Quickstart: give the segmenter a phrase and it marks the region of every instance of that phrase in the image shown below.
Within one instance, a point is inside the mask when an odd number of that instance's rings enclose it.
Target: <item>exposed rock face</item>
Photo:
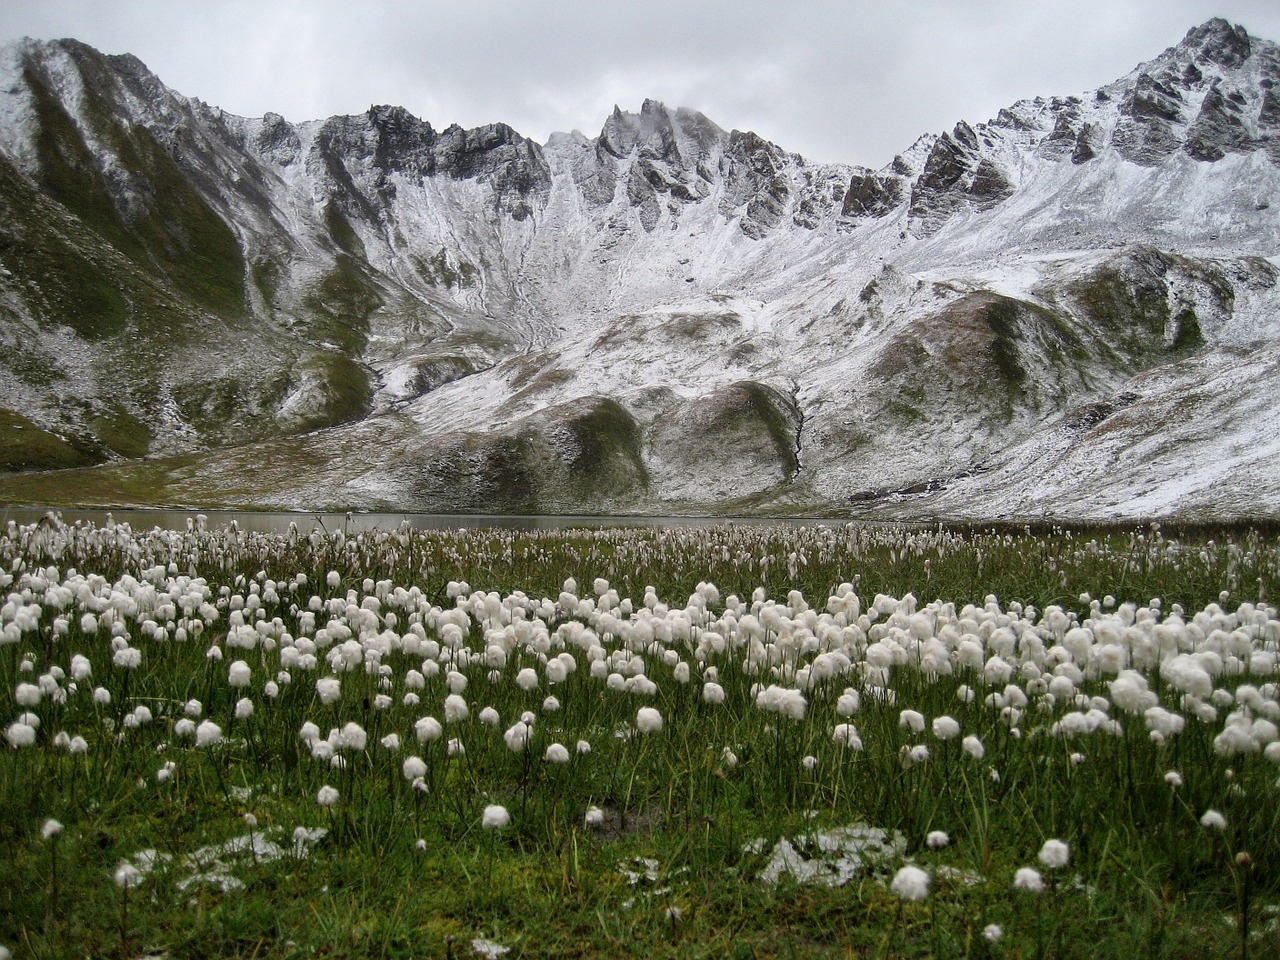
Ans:
[[[1187,131],[1184,149],[1195,159],[1210,162],[1222,159],[1227,153],[1239,153],[1249,151],[1254,144],[1243,118],[1243,96],[1232,92],[1225,96],[1216,85],[1205,95],[1198,115]]]
[[[843,198],[842,215],[849,217],[883,217],[900,205],[903,199],[903,178],[895,175],[878,175],[869,171],[865,173],[855,173]]]
[[[994,159],[981,155],[977,134],[968,124],[960,122],[951,134],[944,134],[936,141],[920,176],[913,186],[910,203],[910,214],[913,230],[919,236],[926,236],[937,230],[945,220],[966,206],[982,211],[998,204],[1013,194],[1014,186]]]
[[[1140,165],[1155,166],[1181,146],[1177,128],[1182,120],[1182,96],[1177,89],[1147,75],[1142,75],[1128,92],[1120,107],[1120,117],[1112,136],[1112,143],[1124,158]]]
[[[1241,66],[1251,55],[1253,45],[1247,32],[1242,26],[1234,25],[1221,18],[1214,18],[1204,24],[1189,31],[1182,44],[1197,60],[1230,69]]]
[[[781,222],[786,211],[791,189],[785,173],[788,158],[781,149],[752,133],[745,133],[735,130],[730,135],[720,167],[725,187],[720,209],[727,216],[738,215],[741,232],[754,239],[760,239]]]

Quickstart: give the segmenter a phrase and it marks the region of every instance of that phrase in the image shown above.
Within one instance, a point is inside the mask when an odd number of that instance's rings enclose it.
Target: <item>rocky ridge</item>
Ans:
[[[0,54],[0,373],[12,387],[0,408],[11,499],[83,479],[22,471],[98,463],[92,484],[105,501],[531,512],[843,512],[888,516],[1236,516],[1280,511],[1279,450],[1255,434],[1280,401],[1269,385],[1280,324],[1280,226],[1270,205],[1280,183],[1280,48],[1213,19],[1152,60],[1090,94],[1019,101],[990,120],[923,137],[880,170],[812,163],[748,132],[723,130],[700,113],[647,100],[636,114],[615,108],[596,137],[561,133],[538,145],[503,124],[439,130],[395,106],[309,123],[235,117],[168,89],[132,56],[105,56],[76,41],[16,44]]]

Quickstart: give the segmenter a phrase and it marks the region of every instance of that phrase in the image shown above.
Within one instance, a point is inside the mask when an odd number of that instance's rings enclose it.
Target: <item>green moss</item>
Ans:
[[[1100,343],[1109,349],[1119,360],[1131,362],[1148,354],[1152,348],[1162,342],[1169,315],[1167,292],[1164,282],[1151,271],[1134,269],[1129,277],[1114,265],[1108,265],[1072,287],[1071,292],[1093,326]]]
[[[427,259],[415,258],[421,276],[433,286],[441,286],[451,290],[456,287],[461,289],[473,286],[478,270],[473,264],[459,258],[451,259],[446,249],[442,247],[433,257]]]
[[[250,280],[261,296],[268,308],[274,307],[279,290],[280,274],[280,266],[273,261],[264,259],[253,262],[250,268]]]
[[[735,331],[740,327],[740,319],[737,314],[730,312],[722,313],[688,313],[674,314],[664,327],[671,335],[697,341],[704,340]]]
[[[383,305],[383,298],[376,288],[365,276],[352,258],[344,255],[338,258],[332,271],[325,275],[316,287],[304,300],[304,306],[312,315],[311,329],[316,339],[333,344],[346,354],[360,355],[366,347],[369,330],[368,317]]]
[[[144,457],[148,452],[154,435],[149,426],[141,421],[117,402],[111,402],[106,408],[93,417],[89,424],[97,438],[107,447],[120,456],[132,459]]]
[[[23,75],[32,92],[37,120],[36,150],[40,163],[39,184],[44,191],[144,270],[158,272],[193,300],[225,316],[242,316],[246,311],[243,286],[245,270],[239,244],[227,223],[205,202],[188,177],[148,130],[140,126],[125,127],[116,119],[104,91],[86,80],[84,101],[87,121],[121,166],[135,195],[134,209],[126,216],[110,191],[98,163],[76,125],[36,71],[28,64]]]
[[[345,355],[333,352],[327,352],[317,355],[308,362],[308,366],[321,372],[326,384],[326,399],[321,411],[302,425],[301,429],[306,430],[348,422],[361,418],[369,412],[369,401],[372,389],[366,369]]]
[[[38,214],[39,202],[6,159],[0,159],[0,210],[9,229],[0,232],[0,257],[12,273],[34,286],[40,293],[26,297],[29,305],[42,319],[68,325],[79,335],[88,339],[100,339],[118,334],[126,328],[129,317],[129,306],[116,277],[88,254],[51,229]]]
[[[362,259],[366,257],[365,247],[349,221],[332,199],[324,207],[325,224],[336,245],[343,251],[351,255]]]
[[[566,425],[574,439],[576,452],[569,460],[568,467],[571,482],[578,487],[581,495],[589,499],[599,495],[614,496],[633,490],[636,486],[647,487],[649,478],[641,456],[641,437],[638,424],[618,402],[610,398],[596,399],[589,412],[568,419]]]
[[[1174,351],[1180,353],[1192,353],[1204,347],[1206,342],[1198,322],[1195,311],[1189,307],[1185,307],[1175,319],[1176,331],[1172,346]]]
[[[1008,298],[998,297],[981,312],[982,319],[994,336],[987,347],[995,368],[1007,384],[1021,384],[1026,378],[1026,372],[1023,368],[1014,341],[1020,338],[1021,332],[1019,324],[1020,304]]]
[[[454,438],[449,447],[436,449],[424,456],[411,483],[415,501],[442,505],[440,509],[489,513],[534,514],[542,511],[538,493],[543,472],[539,468],[534,434],[499,436],[469,435]]]
[[[90,465],[96,460],[88,451],[67,440],[39,427],[20,413],[0,407],[0,472],[40,470],[56,470]]]
[[[743,395],[743,409],[760,422],[766,430],[773,445],[778,459],[782,463],[788,482],[798,473],[799,465],[796,455],[796,441],[794,420],[784,412],[773,391],[756,382],[746,381],[735,386]]]

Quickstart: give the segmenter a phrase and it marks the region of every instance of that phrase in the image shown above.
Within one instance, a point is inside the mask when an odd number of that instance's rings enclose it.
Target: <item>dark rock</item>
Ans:
[[[1121,104],[1119,120],[1112,134],[1112,143],[1126,160],[1142,165],[1154,166],[1174,152],[1182,144],[1174,126],[1181,121],[1180,94],[1174,89],[1145,74],[1140,76]]]
[[[897,176],[876,174],[869,171],[865,173],[854,173],[843,199],[842,215],[849,217],[869,217],[880,218],[888,214],[903,202],[903,180]]]
[[[978,144],[976,135],[972,128],[962,120],[955,126],[952,136],[962,145],[970,149],[976,149]]]
[[[286,166],[299,159],[301,148],[300,141],[293,126],[284,120],[280,114],[268,113],[263,118],[263,125],[254,139],[254,147],[260,155],[281,166]]]
[[[497,209],[519,220],[527,218],[535,207],[542,208],[550,192],[550,171],[539,145],[521,136],[505,124],[491,124],[471,130],[463,130],[456,126],[451,127],[438,137],[434,151],[438,171],[458,179],[476,179],[491,185]]]
[[[1227,154],[1245,152],[1253,148],[1253,141],[1238,114],[1238,108],[1223,96],[1216,86],[1205,95],[1199,114],[1187,131],[1184,149],[1194,159],[1211,162],[1221,159]]]
[[[819,165],[802,168],[803,181],[798,188],[791,221],[796,225],[805,229],[815,229],[843,203],[847,188],[844,178],[844,171],[840,168],[830,168]]]
[[[1097,154],[1092,142],[1092,137],[1094,130],[1093,125],[1085,123],[1081,128],[1077,136],[1071,156],[1072,163],[1078,165],[1093,159]]]
[[[993,160],[981,156],[976,149],[977,139],[970,127],[963,123],[956,126],[955,136],[946,134],[938,138],[912,191],[910,206],[910,216],[917,234],[929,234],[966,204],[985,210],[1012,195],[1013,187],[999,166]]]
[[[1272,89],[1266,89],[1263,94],[1257,122],[1259,128],[1270,130],[1280,129],[1280,99]]]
[[[1196,59],[1203,63],[1210,63],[1229,68],[1238,67],[1250,57],[1252,50],[1250,37],[1243,27],[1231,25],[1226,19],[1214,18],[1202,25],[1189,31],[1179,46],[1192,52]]]
[[[712,178],[708,165],[724,133],[700,113],[681,109],[673,112],[658,101],[646,99],[639,114],[624,113],[616,107],[596,141],[594,170],[588,162],[575,169],[575,178],[589,201],[601,205],[612,201],[617,176],[626,175],[628,197],[633,205],[642,206],[641,219],[647,231],[656,227],[662,207],[660,196],[678,204],[670,208],[678,216],[679,204],[697,202],[707,196]],[[632,164],[631,171],[624,174],[618,166]],[[647,190],[636,181],[638,177],[647,183]]]
[[[662,208],[653,185],[645,175],[645,167],[637,162],[631,168],[627,182],[627,195],[630,205],[637,210],[642,225],[647,232],[652,232],[657,225]]]
[[[1046,142],[1061,141],[1074,141],[1077,137],[1077,131],[1074,125],[1074,118],[1066,113],[1062,113],[1057,115],[1053,129],[1045,139]]]
[[[988,209],[1012,195],[1014,188],[1001,169],[991,159],[983,159],[975,170],[967,191],[968,195],[979,209]]]
[[[740,216],[740,227],[747,236],[758,240],[779,224],[785,214],[791,190],[786,174],[786,154],[778,147],[753,133],[734,130],[730,134],[721,163],[725,194],[720,211],[726,216]]]

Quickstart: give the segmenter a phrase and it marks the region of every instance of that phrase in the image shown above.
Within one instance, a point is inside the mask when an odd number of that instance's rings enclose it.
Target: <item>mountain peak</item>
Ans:
[[[1237,67],[1250,57],[1252,49],[1251,39],[1244,27],[1232,24],[1224,18],[1216,17],[1190,30],[1179,44],[1178,49],[1188,52],[1199,62],[1216,64],[1225,67]]]

